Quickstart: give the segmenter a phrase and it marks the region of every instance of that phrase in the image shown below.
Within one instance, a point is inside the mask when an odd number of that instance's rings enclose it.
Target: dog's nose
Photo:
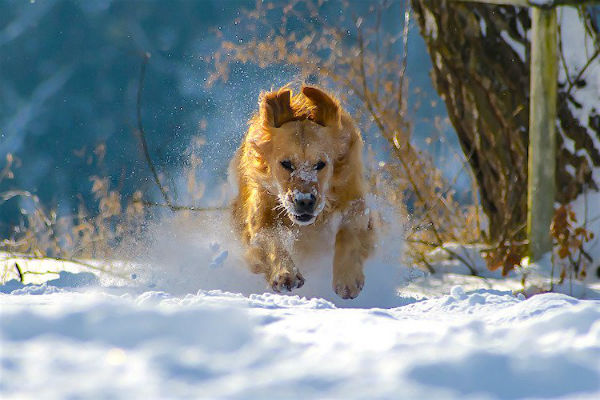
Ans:
[[[294,205],[298,213],[313,213],[314,209],[316,198],[312,193],[297,193],[294,197]]]

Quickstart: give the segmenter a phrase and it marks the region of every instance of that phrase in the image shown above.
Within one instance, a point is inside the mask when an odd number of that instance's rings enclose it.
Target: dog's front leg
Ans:
[[[282,246],[273,241],[270,244],[267,256],[269,269],[265,274],[268,282],[274,291],[279,293],[284,289],[290,291],[293,289],[302,287],[304,283],[304,279],[294,264],[290,255]]]
[[[333,266],[333,289],[342,299],[352,299],[358,296],[364,285],[365,279],[363,271],[363,266],[366,259],[372,251],[374,243],[374,233],[369,221],[369,216],[363,214],[343,225],[337,233],[335,243],[335,252]]]
[[[287,250],[273,238],[270,240],[262,240],[261,243],[249,248],[246,253],[246,259],[253,273],[264,273],[266,280],[273,290],[279,293],[285,290],[290,291],[296,288],[302,287],[304,283],[304,278],[293,263],[292,259]]]

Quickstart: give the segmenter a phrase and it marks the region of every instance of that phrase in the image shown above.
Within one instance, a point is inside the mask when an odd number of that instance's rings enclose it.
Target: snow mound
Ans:
[[[148,228],[149,233],[136,264],[127,265],[123,264],[120,272],[132,278],[127,286],[136,286],[141,290],[163,291],[175,295],[195,293],[200,289],[205,291],[218,290],[250,296],[268,293],[274,294],[262,275],[252,274],[246,266],[242,256],[243,252],[229,221],[229,212],[215,211],[193,216],[167,218],[157,222]],[[365,287],[358,298],[351,300],[343,300],[332,289],[333,243],[324,245],[320,256],[305,260],[299,255],[295,254],[302,262],[296,264],[305,279],[304,287],[293,291],[294,295],[308,298],[321,299],[340,307],[393,307],[410,303],[415,299],[402,297],[397,290],[409,277],[425,275],[422,271],[404,266],[399,263],[403,246],[404,225],[397,213],[389,210],[376,199],[369,199],[370,204],[389,222],[389,228],[380,236],[376,251],[365,264]],[[122,284],[116,281],[115,285]]]
[[[152,398],[217,398],[240,399],[285,398],[293,399],[324,398],[412,399],[417,398],[589,398],[600,398],[600,301],[580,300],[561,294],[543,294],[524,301],[508,292],[489,290],[466,291],[457,285],[450,294],[390,309],[344,309],[324,300],[269,294],[247,296],[215,290],[177,296],[155,290],[136,294],[106,289],[78,291],[74,289],[46,290],[42,295],[0,295],[0,398],[39,398],[43,392],[43,399],[86,398],[143,399]]]

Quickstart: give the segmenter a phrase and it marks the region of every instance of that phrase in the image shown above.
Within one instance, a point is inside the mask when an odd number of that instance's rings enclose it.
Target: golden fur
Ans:
[[[365,204],[366,186],[363,175],[362,152],[363,140],[352,119],[333,96],[318,88],[304,86],[301,93],[292,95],[291,90],[285,87],[273,92],[261,94],[258,113],[250,119],[248,131],[230,166],[230,170],[237,178],[238,194],[233,204],[233,220],[246,249],[245,258],[253,273],[263,273],[267,281],[275,291],[298,289],[304,284],[304,278],[292,260],[292,252],[299,248],[304,252],[317,251],[318,234],[337,216],[333,264],[333,288],[341,298],[356,298],[364,284],[363,263],[373,249],[374,235],[370,214]],[[293,246],[285,241],[291,231],[294,237]],[[307,209],[311,212],[298,211]]]

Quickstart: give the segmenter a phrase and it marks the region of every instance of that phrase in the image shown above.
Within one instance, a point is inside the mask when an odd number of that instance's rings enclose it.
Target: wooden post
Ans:
[[[531,56],[530,77],[530,108],[528,164],[528,209],[527,232],[529,243],[529,256],[531,261],[536,261],[546,252],[552,249],[552,241],[550,235],[550,224],[554,214],[556,154],[556,134],[555,130],[557,114],[557,67],[558,63],[557,52],[557,21],[555,8],[544,9],[532,6]]]

